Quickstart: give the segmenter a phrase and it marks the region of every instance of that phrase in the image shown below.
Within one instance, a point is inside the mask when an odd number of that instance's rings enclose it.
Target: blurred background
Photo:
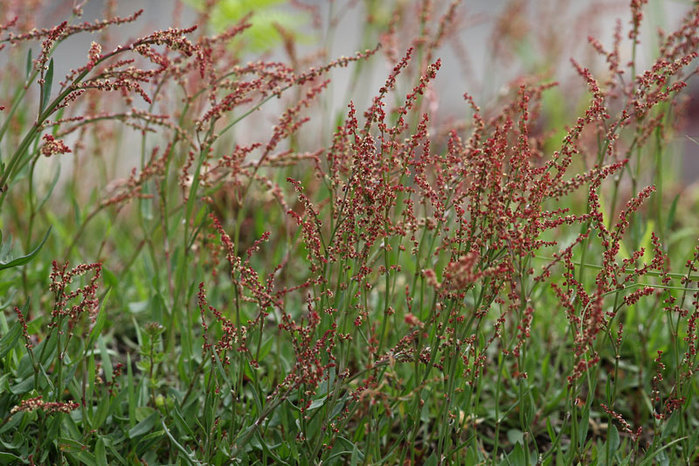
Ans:
[[[219,0],[208,19],[198,16],[205,0],[95,0],[84,2],[73,0],[56,0],[41,8],[35,19],[38,26],[47,26],[69,17],[74,6],[82,7],[82,20],[91,22],[109,15],[127,16],[140,9],[145,11],[137,22],[114,28],[112,40],[124,41],[155,29],[196,24],[212,32],[219,32],[247,15],[254,26],[246,32],[245,45],[239,45],[240,61],[264,59],[294,63],[298,69],[382,44],[382,50],[358,76],[351,68],[332,71],[327,104],[332,115],[345,113],[350,97],[358,109],[365,108],[382,84],[397,58],[402,56],[413,38],[420,33],[420,11],[409,11],[404,0]],[[549,92],[547,98],[558,101],[559,114],[548,118],[572,120],[584,110],[585,102],[579,93],[581,85],[569,60],[571,56],[598,76],[605,74],[605,63],[588,42],[588,35],[597,38],[607,47],[611,47],[616,23],[621,20],[625,35],[630,23],[628,1],[562,0],[470,0],[458,2],[438,53],[442,66],[435,85],[428,91],[429,107],[438,124],[459,122],[469,117],[468,107],[461,97],[467,91],[481,108],[490,108],[500,95],[508,92],[508,86],[521,76],[536,76],[542,81],[560,81],[561,86]],[[669,170],[675,170],[686,185],[699,182],[699,82],[689,82],[691,99],[687,101],[687,118],[680,131],[673,136],[673,150],[679,155],[668,160]],[[666,0],[650,0],[646,6],[638,58],[639,63],[650,63],[658,49],[657,29],[674,27],[689,8],[689,2]],[[84,63],[92,37],[83,34],[69,39],[56,55],[56,75],[60,76]],[[281,105],[271,103],[261,114],[249,119],[235,135],[241,144],[256,140],[255,127],[272,125]],[[393,24],[404,43],[388,43],[382,32]],[[438,16],[448,11],[449,1],[432,1],[433,15]],[[622,63],[632,58],[629,42],[625,36],[620,50]],[[329,136],[333,128],[319,129]],[[572,81],[576,90],[567,87]],[[293,50],[288,44],[293,39]]]

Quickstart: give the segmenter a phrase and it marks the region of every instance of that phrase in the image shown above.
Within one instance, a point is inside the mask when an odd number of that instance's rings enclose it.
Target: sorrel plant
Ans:
[[[699,295],[696,207],[670,171],[671,138],[682,133],[683,91],[694,74],[699,42],[699,6],[692,6],[673,33],[659,33],[656,59],[642,67],[644,0],[630,3],[630,21],[618,21],[610,45],[589,37],[589,46],[605,65],[571,60],[574,80],[556,83],[554,69],[517,77],[495,98],[480,102],[475,93],[463,95],[464,121],[448,120],[438,105],[443,44],[456,40],[464,6],[457,2],[388,2],[391,14],[366,1],[366,37],[376,37],[368,50],[333,60],[323,51],[305,57],[284,20],[274,25],[287,60],[248,60],[246,36],[256,19],[248,14],[223,32],[207,30],[225,2],[199,4],[194,25],[182,27],[185,7],[176,2],[173,27],[125,40],[119,28],[138,21],[143,11],[117,17],[116,2],[107,2],[104,21],[82,21],[82,4],[53,7],[70,17],[56,26],[35,25],[33,11],[20,1],[0,4],[0,47],[4,53],[0,100],[0,220],[2,229],[0,347],[0,462],[39,464],[118,463],[457,464],[694,464],[698,458],[697,351]],[[514,61],[506,46],[519,40],[522,2],[513,2],[497,22],[495,50]],[[84,64],[58,77],[57,51],[69,40],[92,35]],[[344,109],[335,115],[326,92],[342,67],[354,70]],[[383,58],[392,68],[373,98],[362,104],[362,78]],[[330,30],[349,7],[330,3]],[[321,24],[321,10],[291,2]],[[558,88],[576,98],[571,107]]]

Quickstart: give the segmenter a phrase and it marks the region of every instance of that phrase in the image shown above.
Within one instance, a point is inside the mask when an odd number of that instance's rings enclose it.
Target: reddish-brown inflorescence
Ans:
[[[54,136],[48,134],[44,134],[42,138],[44,142],[40,150],[41,154],[47,157],[51,157],[52,155],[61,154],[71,153],[70,149],[63,141],[59,139],[55,139]]]
[[[24,400],[10,411],[11,414],[15,414],[19,412],[30,412],[40,410],[48,414],[57,413],[69,413],[79,408],[79,404],[73,401],[67,402],[47,402],[43,401],[42,396],[35,397]]]
[[[622,27],[617,26],[611,51],[592,38],[589,44],[606,59],[610,75],[601,80],[573,59],[572,64],[591,96],[589,106],[558,141],[549,141],[538,132],[546,122],[539,109],[543,94],[556,85],[518,78],[502,93],[512,100],[494,113],[483,114],[470,95],[463,96],[473,115],[467,138],[461,129],[441,131],[434,114],[439,87],[435,85],[442,60],[432,58],[452,29],[458,1],[451,2],[432,35],[433,2],[420,2],[421,36],[397,59],[399,10],[391,20],[386,55],[395,58],[393,68],[366,110],[358,113],[353,102],[326,149],[297,153],[295,136],[312,115],[311,107],[328,85],[326,72],[372,56],[377,48],[302,72],[284,63],[260,61],[243,64],[226,52],[227,42],[251,26],[245,18],[218,37],[190,39],[195,27],[158,31],[105,52],[106,43],[91,42],[86,64],[68,73],[36,128],[56,131],[42,136],[39,152],[47,156],[72,152],[61,138],[101,119],[120,119],[140,134],[163,130],[173,137],[162,152],[157,146],[125,180],[115,183],[99,207],[121,206],[133,199],[155,199],[169,216],[184,210],[187,246],[205,244],[202,256],[224,251],[232,288],[223,305],[210,305],[203,281],[197,289],[205,362],[240,369],[242,384],[262,365],[260,347],[270,332],[294,357],[277,369],[268,402],[294,395],[303,421],[310,421],[312,404],[319,396],[390,416],[409,397],[423,407],[422,391],[430,381],[463,378],[471,388],[496,365],[504,364],[517,384],[527,378],[525,353],[542,305],[536,300],[543,284],[550,285],[558,302],[547,315],[567,320],[571,341],[567,379],[573,394],[605,357],[601,339],[608,335],[617,353],[623,345],[620,311],[658,296],[670,317],[688,319],[681,375],[669,394],[663,395],[663,363],[659,353],[651,398],[659,420],[687,401],[680,389],[696,373],[697,292],[688,299],[657,291],[653,275],[667,288],[671,283],[669,259],[658,236],[651,232],[649,246],[630,248],[629,232],[656,187],[639,188],[634,174],[630,193],[622,182],[636,166],[635,148],[664,130],[664,103],[672,104],[696,55],[698,7],[679,32],[664,39],[659,58],[648,71],[628,79],[620,58]],[[265,231],[246,251],[238,234],[232,238],[223,226],[250,219],[225,217],[229,209],[242,214],[258,185],[283,208],[289,250],[302,243],[307,257],[285,257],[265,275],[255,260],[283,234]],[[100,263],[72,268],[54,262],[51,289],[56,298],[51,325],[56,327],[67,317],[71,329],[83,313],[95,320]],[[42,39],[41,52],[34,64],[44,93],[53,48],[70,35],[136,19],[139,14],[75,26],[69,24],[17,34],[7,33],[17,21],[0,26],[0,44]],[[286,102],[265,143],[233,144],[220,156],[225,134],[244,116],[293,87],[298,91],[295,101]],[[102,113],[95,96],[113,91],[129,109],[136,94],[159,113],[134,109]],[[308,187],[297,172],[287,179],[290,189],[266,171],[293,165],[305,170],[305,162],[316,172]],[[178,177],[183,205],[166,205],[165,187],[172,172]],[[609,181],[614,181],[627,205],[603,213]],[[630,40],[638,42],[644,0],[633,1]],[[69,404],[53,407],[33,398],[12,411],[75,409]],[[336,435],[340,424],[350,422],[352,409],[345,407],[335,419],[318,414]],[[637,441],[640,430],[633,431],[622,415],[602,403],[601,408]],[[49,117],[77,101],[87,101],[86,114]],[[205,220],[201,204],[213,207],[211,234],[196,236]],[[416,371],[414,386],[406,391],[398,374],[408,365]],[[214,198],[223,186],[231,191],[230,209],[218,208]],[[390,99],[413,67],[419,73],[398,99]],[[584,207],[559,208],[560,200],[585,196]],[[163,94],[169,82],[175,83],[182,101],[168,101]],[[688,288],[696,277],[697,252],[682,284]],[[89,272],[93,274],[87,285],[72,291],[72,280]],[[522,32],[503,21],[503,35],[512,40]],[[28,347],[32,348],[21,311],[16,310]],[[548,254],[554,258],[537,270],[535,262]],[[218,268],[218,257],[197,266]],[[245,234],[247,224],[236,223],[237,232]],[[171,234],[165,219],[160,236]],[[547,156],[548,147],[558,142],[558,150]],[[513,3],[513,13],[522,14],[522,5]],[[571,166],[589,167],[574,175]],[[443,393],[447,403],[455,391]]]
[[[50,290],[53,292],[55,300],[51,317],[51,327],[58,327],[63,318],[67,316],[70,329],[74,327],[81,316],[85,314],[93,325],[99,309],[99,301],[97,297],[98,282],[101,277],[102,266],[100,263],[82,264],[70,269],[68,262],[61,265],[55,260],[52,266]],[[76,278],[89,273],[92,273],[87,284],[72,290],[70,286]]]
[[[28,332],[27,323],[26,319],[22,311],[19,307],[15,307],[14,310],[18,320],[22,328],[22,332],[25,342],[25,347],[29,350],[33,349],[33,344],[31,340]]]

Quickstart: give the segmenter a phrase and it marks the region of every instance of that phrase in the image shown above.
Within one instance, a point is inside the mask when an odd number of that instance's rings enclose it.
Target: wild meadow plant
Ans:
[[[641,68],[644,0],[632,0],[630,22],[618,21],[610,46],[590,37],[589,46],[605,63],[601,70],[572,60],[575,81],[557,83],[544,75],[518,77],[482,110],[474,93],[462,95],[467,121],[449,121],[435,109],[443,43],[456,39],[463,6],[458,2],[365,2],[366,36],[382,45],[334,61],[321,52],[302,59],[291,30],[274,23],[290,64],[268,58],[246,62],[246,31],[256,23],[251,15],[212,35],[206,28],[225,2],[198,4],[196,26],[174,27],[125,40],[119,27],[138,21],[143,11],[117,17],[116,2],[106,2],[104,21],[83,22],[81,6],[53,6],[68,19],[54,26],[34,25],[41,2],[3,2],[0,6],[0,47],[4,62],[0,84],[0,225],[2,229],[0,343],[0,461],[4,464],[322,464],[695,464],[699,457],[698,377],[699,257],[696,214],[669,169],[674,135],[681,134],[685,87],[694,74],[699,43],[699,5],[691,6],[674,32],[658,34],[657,59]],[[388,76],[364,109],[351,97],[380,57],[392,64]],[[323,94],[340,68],[354,69],[345,110],[336,117]],[[72,39],[89,37],[84,64],[58,77],[57,51]],[[517,40],[513,3],[497,23],[497,49]],[[277,108],[273,125],[245,126],[268,107]],[[546,97],[575,87],[570,102]],[[552,117],[574,111],[580,101],[585,107],[564,122]],[[292,2],[320,22],[319,10]],[[173,23],[182,23],[183,6],[176,2]],[[330,13],[334,25],[348,5]],[[330,120],[336,127],[313,138]]]

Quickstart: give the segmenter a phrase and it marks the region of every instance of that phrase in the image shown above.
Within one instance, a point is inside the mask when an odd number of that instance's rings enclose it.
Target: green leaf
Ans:
[[[107,396],[103,396],[100,400],[93,418],[92,423],[94,429],[99,429],[103,425],[107,418],[109,414],[110,410],[110,398]]]
[[[265,454],[271,458],[274,462],[274,464],[288,464],[276,455],[272,450],[277,448],[280,444],[272,445],[268,445],[267,441],[262,436],[258,428],[254,433],[253,441],[251,441],[251,445],[254,443],[255,448],[263,450]]]
[[[28,392],[34,388],[34,377],[29,377],[10,387],[10,392],[16,395],[20,395]]]
[[[104,267],[102,269],[105,285],[110,288],[117,288],[119,284],[119,281],[116,275],[110,270]]]
[[[25,418],[25,416],[29,416],[32,414],[24,413],[19,413],[10,417],[10,418],[5,424],[0,427],[0,434],[10,431],[10,432],[16,430],[21,423]]]
[[[127,370],[127,385],[128,401],[129,419],[131,423],[135,422],[135,413],[137,405],[137,401],[135,391],[135,385],[131,361],[130,353],[127,353],[127,362],[126,366]]]
[[[52,227],[49,227],[48,231],[39,245],[34,248],[31,252],[26,255],[7,262],[3,261],[0,261],[0,270],[16,267],[23,265],[31,261],[38,253],[47,240],[51,231]]]
[[[32,55],[33,51],[30,47],[27,53],[27,57],[25,67],[25,79],[28,79],[32,71],[33,67],[33,59]]]
[[[95,456],[87,451],[73,451],[67,452],[67,456],[68,456],[78,461],[83,464],[90,466],[99,464],[96,461]]]
[[[106,345],[104,339],[100,336],[98,339],[98,344],[100,351],[101,359],[105,376],[108,383],[112,381],[113,368]]]
[[[136,408],[136,422],[140,422],[144,420],[156,412],[155,409],[148,406],[140,406]]]
[[[165,423],[163,419],[161,419],[161,424],[167,436],[171,442],[184,456],[180,457],[185,459],[188,464],[195,464],[195,459],[194,455],[190,452],[175,439],[170,432]]]
[[[436,453],[433,452],[426,460],[424,464],[426,466],[436,466],[438,463],[438,458],[436,454]]]
[[[44,83],[41,89],[40,113],[43,113],[49,101],[52,87],[53,76],[54,70],[54,62],[53,57],[49,63],[47,71],[44,78]]]
[[[102,465],[108,464],[105,446],[104,442],[102,438],[98,438],[97,442],[96,442],[94,454],[97,464]]]
[[[483,460],[479,457],[477,448],[470,447],[472,448],[466,448],[464,454],[463,461],[464,459],[464,464],[481,464]]]
[[[508,457],[509,463],[515,466],[526,466],[528,462],[527,455],[523,447],[521,442],[517,442],[513,450]]]
[[[105,441],[105,445],[112,455],[116,462],[111,463],[114,464],[118,463],[123,465],[127,465],[128,463],[125,458],[124,458],[113,444],[112,441]],[[109,438],[105,437],[103,438],[109,440],[107,439]]]
[[[335,464],[332,460],[340,457],[344,455],[351,455],[356,449],[358,452],[357,446],[352,442],[346,438],[339,435],[336,440],[335,446],[333,449],[333,453],[327,459],[327,464]],[[363,460],[363,456],[359,456],[359,460]]]
[[[517,429],[511,429],[507,431],[507,437],[510,442],[510,443],[514,444],[523,442],[524,436],[523,432]]]
[[[240,449],[244,449],[249,442],[250,436],[251,438],[254,432],[258,427],[254,422],[253,424],[249,426],[242,432],[236,437],[234,444]]]
[[[0,464],[6,465],[7,464],[14,464],[25,463],[26,465],[26,462],[22,460],[22,458],[11,453],[5,452],[0,452]]]
[[[20,322],[16,322],[11,328],[9,332],[0,339],[0,360],[2,360],[15,346],[17,342],[22,334],[22,328]]]
[[[642,466],[654,464],[653,459],[657,456],[661,455],[663,452],[672,447],[676,444],[681,442],[687,439],[689,437],[685,436],[683,437],[677,438],[664,445],[664,446],[654,452],[648,452],[647,456],[643,460],[640,464]]]
[[[308,410],[312,410],[320,407],[324,405],[327,398],[325,395],[324,397],[323,397],[319,399],[313,400],[308,408]]]
[[[589,405],[586,405],[583,410],[579,423],[580,426],[578,434],[579,434],[578,439],[579,448],[583,448],[586,442],[589,425],[589,420],[590,410]]]
[[[90,454],[88,446],[81,443],[80,442],[70,438],[61,438],[57,440],[59,449],[69,454],[74,455],[78,459],[83,462],[89,464],[95,464],[95,459],[94,455]]]
[[[613,464],[614,456],[620,444],[620,440],[617,428],[612,424],[608,432],[607,444],[608,442],[607,451],[611,451],[612,457],[609,464]]]
[[[180,406],[175,402],[172,409],[168,412],[172,417],[175,422],[175,424],[180,431],[194,439],[196,435],[187,422],[182,414]]]
[[[128,437],[132,439],[139,436],[144,435],[152,430],[158,420],[159,414],[158,412],[154,412],[142,421],[137,424],[132,428],[128,431]]]
[[[674,222],[677,206],[679,198],[679,194],[677,194],[674,198],[670,208],[668,214],[666,225],[666,230],[670,230]]]
[[[666,439],[670,437],[674,433],[676,429],[679,424],[681,411],[674,411],[669,418],[665,424],[662,429],[661,438]]]

